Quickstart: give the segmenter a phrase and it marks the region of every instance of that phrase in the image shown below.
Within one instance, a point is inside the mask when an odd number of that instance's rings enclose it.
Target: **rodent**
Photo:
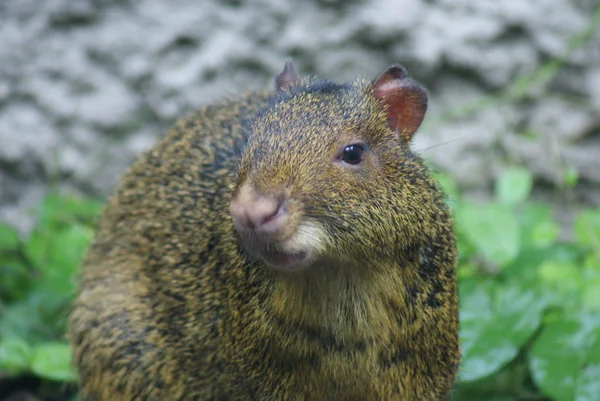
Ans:
[[[440,190],[419,157],[410,150],[410,140],[425,116],[428,96],[425,89],[409,77],[401,65],[392,65],[373,80],[360,79],[347,84],[299,76],[291,60],[275,79],[275,89],[247,93],[237,99],[222,100],[178,121],[156,146],[139,157],[122,178],[101,215],[96,235],[84,258],[68,330],[84,400],[442,400],[449,396],[459,365],[456,252],[452,218]]]

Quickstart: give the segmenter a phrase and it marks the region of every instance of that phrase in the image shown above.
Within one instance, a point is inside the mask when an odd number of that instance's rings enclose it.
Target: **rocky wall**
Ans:
[[[570,53],[580,34],[590,28],[598,0],[364,0],[228,1],[206,0],[0,0],[0,218],[25,229],[31,221],[31,210],[51,183],[96,196],[105,196],[135,155],[152,144],[176,118],[214,99],[270,85],[286,58],[293,57],[300,71],[342,81],[358,76],[372,77],[393,62],[400,62],[431,90],[428,119],[415,139],[414,147],[466,187],[486,189],[504,162],[518,162],[530,167],[542,187],[559,183],[567,167],[577,168],[581,178],[576,201],[600,205],[600,32],[589,32],[591,37]],[[550,79],[534,74],[532,84],[513,85],[519,77],[526,77],[555,58],[563,61],[556,70],[545,68]],[[516,96],[501,98],[509,87]]]

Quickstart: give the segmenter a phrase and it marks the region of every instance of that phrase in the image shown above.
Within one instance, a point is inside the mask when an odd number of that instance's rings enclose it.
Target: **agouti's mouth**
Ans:
[[[309,258],[308,252],[305,251],[291,252],[269,251],[267,252],[262,252],[258,255],[266,264],[278,270],[285,271],[295,271],[300,270],[305,267]]]

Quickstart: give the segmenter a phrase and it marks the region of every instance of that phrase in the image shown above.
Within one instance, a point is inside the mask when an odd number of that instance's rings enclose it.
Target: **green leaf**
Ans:
[[[50,192],[44,199],[38,209],[38,225],[44,229],[53,227],[55,228],[71,224],[80,221],[91,224],[99,213],[103,204],[97,201],[72,195],[67,195],[56,192]]]
[[[27,256],[36,266],[39,270],[40,274],[37,284],[47,290],[53,291],[58,294],[70,294],[73,290],[73,277],[86,248],[91,240],[93,233],[91,229],[80,224],[74,224],[64,228],[56,230],[51,233],[45,233],[38,231],[33,233],[25,245],[25,251]]]
[[[521,242],[525,248],[528,246],[538,248],[550,246],[554,244],[558,236],[560,227],[555,221],[552,215],[549,205],[531,202],[524,204],[519,210],[518,215],[521,228]]]
[[[533,378],[545,394],[553,397],[559,401],[574,400],[575,390],[575,378],[582,360],[581,352],[574,352],[569,345],[569,339],[580,331],[579,321],[568,320],[552,324],[546,326],[532,348],[530,362]]]
[[[42,265],[40,265],[41,281],[42,285],[47,289],[53,291],[58,294],[71,294],[74,288],[74,276],[82,256],[92,237],[92,230],[81,225],[73,225],[56,233],[53,238],[48,240],[48,244],[47,257]]]
[[[49,339],[53,339],[62,334],[56,332],[53,326],[57,319],[55,310],[53,315],[46,318],[43,315],[44,309],[51,307],[61,299],[54,294],[50,297],[43,297],[41,291],[37,291],[29,294],[28,298],[20,302],[7,305],[4,309],[0,321],[0,338],[18,337],[26,341],[31,344]]]
[[[11,226],[4,224],[0,223],[0,250],[13,250],[18,248],[19,241],[18,236],[15,230]]]
[[[8,305],[3,311],[2,317],[0,320],[0,338],[8,338],[12,337],[25,339],[30,342],[34,341],[38,338],[32,338],[37,330],[39,325],[39,315],[36,309],[34,308],[26,302],[21,302]]]
[[[549,290],[560,299],[560,303],[562,307],[575,307],[580,305],[580,296],[584,282],[581,273],[581,269],[571,261],[563,261],[549,258],[541,264],[538,270],[538,277],[545,288]]]
[[[600,266],[596,265],[596,260],[591,253],[586,259],[582,269],[582,288],[581,293],[582,305],[585,310],[592,311],[600,311]]]
[[[470,203],[465,203],[457,212],[457,225],[467,238],[486,259],[501,266],[511,262],[518,255],[519,249],[519,237],[520,229],[516,218],[512,211],[504,205],[493,203],[482,205],[477,205]]]
[[[69,347],[66,343],[58,342],[50,342],[37,345],[34,349],[31,368],[34,373],[41,377],[53,380],[62,381],[73,381],[74,375],[71,366],[71,351]]]
[[[65,330],[70,301],[72,297],[71,293],[58,294],[47,289],[39,288],[30,296],[30,302],[35,305],[38,312],[38,317],[40,324],[54,334],[50,338],[58,338]]]
[[[439,185],[443,192],[447,197],[449,205],[453,206],[460,198],[459,194],[458,187],[454,179],[450,176],[446,174],[439,173],[435,173],[434,176]]]
[[[48,255],[49,249],[47,238],[51,236],[50,234],[43,235],[45,234],[37,228],[30,234],[30,235],[24,245],[24,252],[26,257],[33,265],[37,267],[43,264]]]
[[[600,251],[600,210],[584,210],[576,217],[574,227],[575,237],[580,245]]]
[[[551,245],[556,242],[560,229],[559,225],[555,222],[550,220],[546,220],[541,222],[534,226],[531,232],[531,236],[530,240],[533,245],[538,247],[542,247]]]
[[[0,372],[5,372],[11,375],[16,375],[28,370],[29,368],[32,355],[32,351],[28,344],[24,340],[17,337],[10,337],[0,341]]]
[[[597,361],[595,364],[585,367],[577,379],[576,387],[577,386],[575,401],[596,401],[600,393],[600,361]]]
[[[464,382],[478,380],[490,375],[499,370],[516,357],[519,351],[531,337],[540,325],[542,312],[547,306],[546,298],[527,288],[521,287],[517,284],[510,285],[501,285],[488,280],[470,286],[461,286],[460,328],[463,359],[460,380]]]
[[[456,233],[456,241],[458,253],[461,260],[461,262],[465,262],[470,261],[472,257],[477,251],[475,247],[469,240],[467,236],[464,232],[464,229],[459,229]]]
[[[6,302],[14,302],[23,299],[27,294],[31,287],[31,273],[21,260],[15,256],[11,256],[0,259],[0,300],[4,300]]]
[[[596,330],[591,334],[596,337],[587,353],[584,366],[577,380],[576,401],[592,401],[597,399],[600,392],[600,328],[596,328]]]
[[[600,315],[596,314],[581,315],[565,317],[561,320],[549,322],[536,340],[531,349],[529,361],[533,379],[544,394],[558,401],[587,400],[596,400],[600,393],[596,391],[600,382],[600,345],[597,340],[600,336]]]
[[[525,201],[528,197],[531,191],[533,182],[532,175],[528,170],[521,167],[513,167],[508,168],[504,171],[496,182],[495,191],[497,199],[502,203],[508,205],[513,205]]]

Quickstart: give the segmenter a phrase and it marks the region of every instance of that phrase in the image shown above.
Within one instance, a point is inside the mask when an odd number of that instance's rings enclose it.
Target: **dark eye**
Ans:
[[[349,164],[356,165],[362,162],[363,158],[364,148],[362,145],[356,144],[352,144],[354,145],[349,145],[344,148],[341,159],[345,162]]]

